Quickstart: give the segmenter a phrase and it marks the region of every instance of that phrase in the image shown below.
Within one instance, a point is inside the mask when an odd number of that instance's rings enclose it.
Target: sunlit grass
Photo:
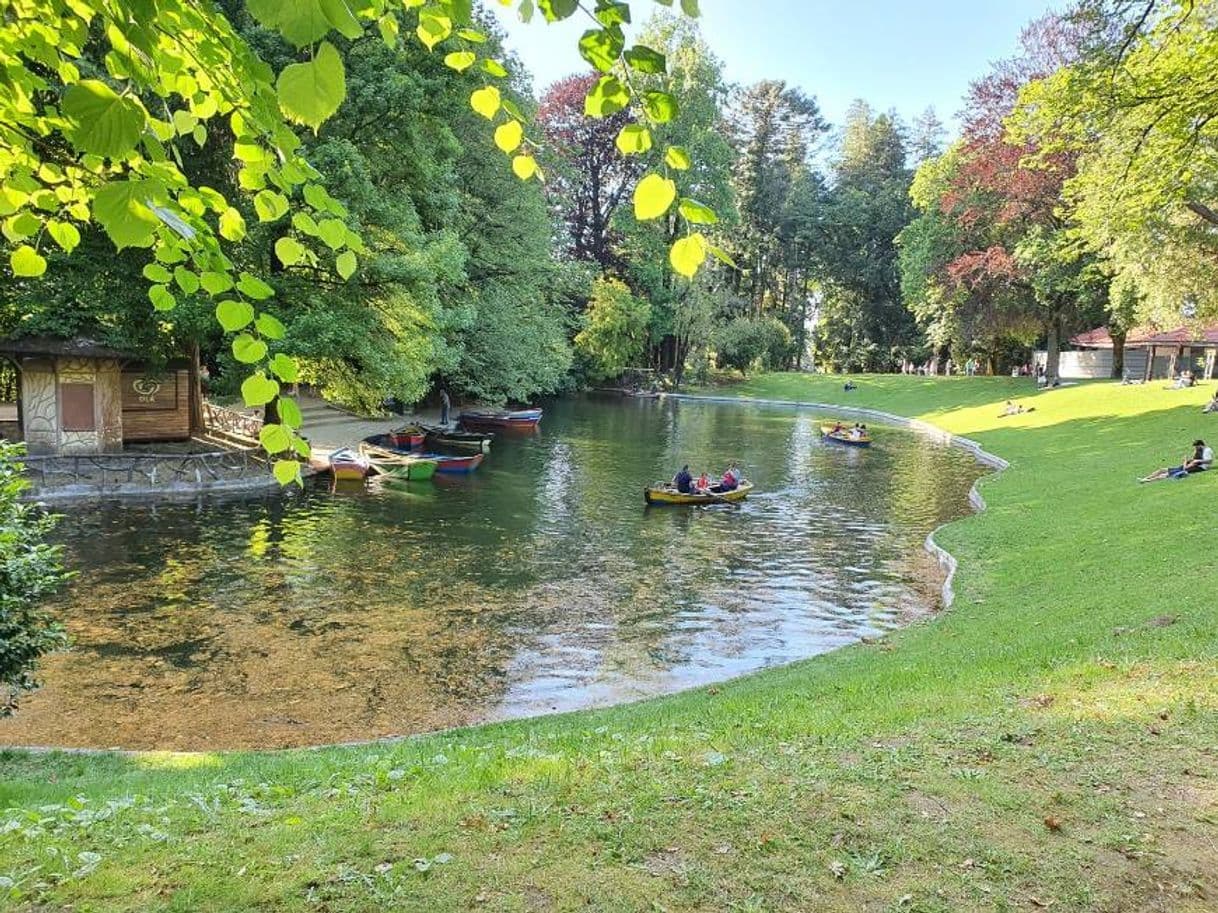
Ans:
[[[621,708],[493,726],[391,744],[301,752],[159,757],[0,754],[0,868],[16,908],[114,910],[550,910],[1005,911],[1208,910],[1218,895],[1218,796],[1214,775],[1218,728],[1218,556],[1214,532],[1218,473],[1140,487],[1134,478],[1180,457],[1194,437],[1218,437],[1218,417],[1199,413],[1211,391],[1096,383],[1037,394],[1027,379],[863,377],[852,394],[835,379],[777,374],[713,392],[755,397],[859,405],[932,421],[1012,461],[1010,470],[980,483],[991,510],[941,530],[939,541],[961,559],[953,610],[884,639],[719,686]],[[1036,408],[1029,415],[998,417],[1007,398]]]

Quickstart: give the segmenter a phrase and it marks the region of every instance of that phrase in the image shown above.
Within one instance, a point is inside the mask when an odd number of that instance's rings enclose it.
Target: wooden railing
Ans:
[[[204,425],[208,432],[217,432],[257,442],[263,424],[262,419],[236,410],[230,409],[205,401],[203,405]]]

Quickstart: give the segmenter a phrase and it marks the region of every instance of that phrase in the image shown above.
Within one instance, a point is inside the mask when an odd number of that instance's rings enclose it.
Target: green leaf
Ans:
[[[307,251],[298,241],[290,237],[282,237],[275,242],[274,249],[277,257],[285,267],[291,267],[306,259]]]
[[[290,431],[284,424],[267,423],[260,429],[259,440],[264,450],[268,453],[273,455],[290,449],[292,445],[292,436]]]
[[[645,113],[656,125],[670,122],[678,115],[679,107],[676,98],[667,92],[657,91],[649,91],[644,93],[642,102]]]
[[[11,243],[17,243],[38,233],[42,226],[42,222],[29,211],[18,214],[6,219],[3,225],[3,234]]]
[[[273,222],[279,219],[287,213],[290,207],[288,199],[282,194],[269,190],[263,190],[254,196],[254,207],[259,220],[263,222]]]
[[[607,73],[615,66],[624,47],[625,39],[619,27],[590,30],[584,33],[579,42],[580,55],[597,70]]]
[[[481,63],[481,68],[490,75],[497,78],[507,78],[508,72],[504,66],[497,60],[490,58],[484,58]]]
[[[279,392],[279,383],[260,372],[249,376],[241,385],[241,392],[245,405],[251,407],[263,406],[275,399]]]
[[[643,221],[659,218],[667,212],[676,198],[677,190],[675,183],[654,172],[644,177],[635,188],[633,199],[636,218]]]
[[[241,333],[233,339],[231,346],[234,357],[240,362],[248,364],[259,363],[267,354],[268,348],[265,342],[247,333]]]
[[[682,147],[676,146],[672,146],[667,149],[665,156],[665,162],[670,168],[681,171],[688,170],[692,164],[692,160],[690,154]]]
[[[296,47],[312,44],[341,23],[349,29],[351,23],[343,23],[341,12],[334,5],[323,0],[247,0],[246,6],[252,15],[263,25],[278,32]],[[346,37],[358,37],[358,32]]]
[[[149,288],[148,295],[154,307],[158,311],[166,312],[173,310],[176,306],[177,302],[174,296],[165,285],[154,285]]]
[[[47,232],[52,238],[65,252],[70,253],[80,244],[81,236],[77,228],[72,223],[57,221],[50,221],[47,225]]]
[[[347,250],[338,255],[336,259],[336,271],[343,280],[348,280],[356,271],[358,264],[358,260],[354,252]]]
[[[294,429],[301,427],[303,423],[303,417],[299,406],[295,400],[289,397],[281,396],[277,402],[279,416],[282,423],[288,427]]]
[[[292,216],[292,225],[298,231],[307,235],[314,236],[318,236],[318,225],[311,215],[306,212],[295,212]]]
[[[320,4],[327,21],[332,27],[345,37],[352,40],[362,37],[364,31],[363,26],[356,16],[347,0],[320,0]]]
[[[599,0],[594,16],[605,27],[619,26],[631,23],[631,13],[629,5],[624,2],[617,2],[617,0]]]
[[[160,263],[154,262],[145,265],[142,270],[142,275],[151,282],[157,283],[168,284],[172,279],[172,272]]]
[[[684,13],[691,18],[696,18],[700,16],[699,0],[681,0],[681,6]]]
[[[470,97],[470,102],[473,110],[489,120],[494,118],[501,106],[501,93],[495,86],[486,86],[473,92]]]
[[[709,252],[719,261],[735,269],[739,269],[733,258],[723,248],[713,245],[708,245]]]
[[[296,460],[282,459],[274,462],[272,469],[274,477],[283,487],[294,483],[302,484],[300,465]]]
[[[200,286],[200,278],[192,271],[184,267],[179,266],[175,268],[173,275],[175,283],[184,294],[188,295],[192,295],[197,292]]]
[[[523,127],[517,120],[510,120],[500,125],[495,131],[494,140],[497,147],[505,153],[510,154],[520,147],[523,137]]]
[[[235,242],[242,240],[246,233],[246,225],[243,217],[239,211],[233,207],[229,207],[220,215],[219,224],[219,233],[224,239]]]
[[[233,284],[232,278],[226,273],[211,271],[206,271],[201,274],[200,279],[202,287],[210,294],[214,295],[222,293],[232,288]]]
[[[274,296],[274,289],[268,284],[255,276],[242,272],[236,286],[237,290],[248,297],[255,300],[264,300]]]
[[[679,239],[673,244],[670,250],[670,262],[677,273],[688,278],[693,278],[705,261],[708,251],[708,246],[705,237],[699,233],[694,233],[687,237]]]
[[[540,173],[536,160],[533,156],[525,154],[514,156],[512,163],[512,170],[519,179],[527,181]]]
[[[626,108],[630,101],[630,95],[625,85],[618,78],[611,76],[603,76],[589,92],[585,100],[585,114],[590,117],[601,118],[609,116]]]
[[[464,40],[474,43],[481,44],[487,41],[486,35],[479,31],[467,28],[459,30],[458,36]]]
[[[475,63],[477,59],[476,54],[470,51],[460,51],[447,54],[444,59],[445,65],[458,72],[462,72],[467,69]]]
[[[578,0],[536,0],[537,8],[541,11],[548,22],[554,22],[568,18],[574,14],[578,8]]]
[[[10,256],[10,265],[14,276],[34,278],[44,274],[47,267],[47,261],[32,246],[23,244],[13,250]]]
[[[422,43],[431,51],[436,45],[447,38],[452,34],[453,26],[452,19],[448,16],[439,7],[428,7],[420,11],[416,33]]]
[[[659,76],[667,72],[666,56],[645,45],[636,45],[625,52],[624,56],[629,66],[637,72]]]
[[[61,105],[62,114],[72,123],[64,132],[69,141],[80,151],[110,158],[120,158],[133,151],[144,129],[146,115],[142,106],[134,99],[120,96],[102,82],[95,80],[85,80],[71,86],[65,91]]]
[[[273,373],[287,383],[293,383],[297,381],[298,377],[298,367],[294,359],[283,353],[277,353],[270,361],[269,366]]]
[[[152,245],[159,220],[146,204],[155,185],[146,181],[113,181],[100,188],[95,194],[93,202],[93,215],[119,250],[128,247],[148,247]]]
[[[347,227],[340,219],[326,219],[321,222],[318,229],[319,238],[332,249],[337,250],[344,246],[347,234]]]
[[[690,222],[696,224],[712,225],[718,223],[718,216],[712,208],[690,198],[682,198],[679,204],[679,213]]]
[[[317,129],[339,109],[346,95],[345,74],[342,58],[330,42],[322,42],[311,61],[289,65],[281,72],[276,84],[280,108],[289,120]]]
[[[219,302],[216,307],[216,317],[222,328],[227,332],[233,332],[243,329],[254,319],[255,312],[253,306],[246,302],[232,299]]]
[[[270,314],[265,312],[260,312],[256,320],[256,327],[259,333],[266,338],[274,340],[282,339],[286,333],[286,327],[279,319]]]
[[[384,14],[378,21],[378,28],[385,45],[391,49],[396,47],[399,31],[399,24],[397,18],[391,14]]]
[[[651,149],[653,144],[651,132],[647,127],[639,124],[630,124],[623,127],[616,140],[616,147],[624,155],[645,153]]]

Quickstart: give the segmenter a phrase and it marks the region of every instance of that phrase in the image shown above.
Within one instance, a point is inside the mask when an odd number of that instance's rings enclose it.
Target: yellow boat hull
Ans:
[[[719,503],[737,503],[748,497],[754,487],[752,483],[745,481],[736,489],[729,492],[703,494],[695,493],[685,494],[668,487],[660,488],[644,488],[644,501],[650,505],[711,505]]]

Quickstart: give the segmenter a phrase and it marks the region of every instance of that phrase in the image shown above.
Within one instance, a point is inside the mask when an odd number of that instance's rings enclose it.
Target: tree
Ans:
[[[939,155],[944,151],[947,132],[946,128],[933,106],[928,106],[912,125],[909,146],[911,162],[915,167],[925,161]]]
[[[594,283],[583,328],[575,338],[576,349],[587,362],[589,376],[601,380],[615,378],[638,361],[645,349],[650,311],[649,303],[632,295],[628,287],[620,280],[602,277]]]
[[[617,136],[632,122],[629,114],[623,111],[601,119],[591,119],[585,113],[585,99],[601,79],[595,73],[568,77],[552,85],[542,98],[535,119],[547,145],[543,158],[549,178],[547,186],[565,233],[570,253],[575,259],[596,263],[603,270],[621,269],[614,250],[612,219],[629,195],[634,183],[643,171],[643,164],[638,158],[621,154],[616,147]]]
[[[22,452],[19,446],[0,441],[0,717],[11,714],[16,708],[21,694],[35,688],[34,668],[40,656],[66,645],[65,635],[46,606],[46,601],[64,582],[66,575],[61,564],[59,547],[46,544],[45,539],[56,520],[34,505],[18,500],[28,486],[22,474],[20,463]]]
[[[1016,134],[1038,144],[1046,154],[1077,157],[1077,174],[1069,176],[1064,188],[1083,240],[1115,273],[1136,288],[1140,317],[1168,323],[1187,317],[1218,317],[1218,78],[1218,4],[1213,0],[1084,0],[1073,17],[1087,38],[1082,57],[1044,74],[1024,88],[1013,125]]]
[[[818,325],[817,353],[828,363],[849,369],[888,370],[900,363],[916,343],[914,322],[901,297],[896,238],[913,216],[908,193],[911,179],[901,125],[893,114],[876,114],[860,100],[850,107],[833,167],[833,183],[825,197],[818,242],[809,248],[822,280],[821,320]]]

